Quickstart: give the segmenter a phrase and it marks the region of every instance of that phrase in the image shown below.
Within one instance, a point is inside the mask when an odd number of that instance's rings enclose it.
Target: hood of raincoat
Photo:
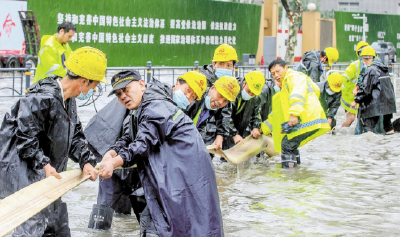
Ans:
[[[199,69],[199,72],[205,75],[207,79],[207,86],[210,87],[212,86],[214,82],[218,79],[215,74],[212,64],[211,64],[202,65],[204,66]]]
[[[118,153],[124,161],[123,167],[128,167],[136,163],[148,206],[159,236],[223,236],[223,226],[215,175],[210,157],[199,133],[190,118],[183,113],[173,102],[170,97],[169,90],[161,83],[156,81],[148,84],[136,116],[132,116],[130,124],[131,140],[126,147],[120,149]]]
[[[24,187],[45,177],[43,167],[49,163],[59,172],[65,171],[67,167],[68,156],[74,161],[79,163],[82,169],[86,162],[96,166],[96,161],[89,156],[81,124],[77,115],[76,104],[74,98],[66,99],[65,104],[66,108],[64,108],[61,94],[61,90],[56,80],[59,76],[51,76],[40,81],[29,88],[27,95],[19,100],[4,117],[0,130],[0,179],[0,198],[8,195]]]

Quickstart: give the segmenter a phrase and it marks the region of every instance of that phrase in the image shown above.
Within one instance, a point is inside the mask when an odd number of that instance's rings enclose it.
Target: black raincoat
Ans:
[[[61,90],[57,81],[58,76],[52,76],[39,81],[32,85],[28,90],[27,95],[19,100],[5,116],[0,129],[0,199],[5,197],[33,183],[45,178],[45,174],[43,167],[49,163],[53,167],[59,172],[65,171],[67,167],[68,157],[74,161],[79,162],[81,169],[87,163],[96,166],[96,160],[91,158],[86,146],[85,137],[82,131],[82,127],[77,114],[76,103],[74,98],[66,99],[64,109]],[[31,222],[29,225],[39,225]],[[47,219],[49,214],[44,214]]]
[[[319,51],[314,50],[310,51],[309,51],[304,54],[300,63],[296,69],[296,71],[298,71],[302,72],[307,75],[315,82],[320,82],[320,75],[321,77],[323,71],[321,63],[319,56]]]
[[[206,76],[207,80],[207,85],[208,87],[212,87],[213,83],[218,79],[214,72],[213,65],[211,64],[205,64],[207,65],[203,65],[203,67],[199,68],[199,72]]]
[[[273,80],[269,79],[266,79],[265,85],[263,86],[261,94],[258,96],[260,100],[261,106],[260,104],[261,109],[260,114],[261,112],[261,120],[264,121],[268,119],[268,115],[271,113],[272,109],[272,97],[273,97],[275,93],[274,86],[275,85]]]
[[[144,190],[148,207],[159,236],[223,236],[223,226],[215,174],[208,152],[199,133],[191,120],[174,104],[164,86],[161,82],[154,81],[148,84],[137,112],[137,116],[132,116],[130,123],[130,132],[123,135],[111,149],[115,149],[124,161],[124,167],[128,167],[136,163],[138,167],[140,177]]]
[[[209,117],[197,125],[197,128],[201,135],[205,144],[208,145],[212,144],[215,140],[217,135],[223,136],[225,141],[226,137],[238,134],[236,129],[233,125],[231,117],[232,109],[232,103],[228,101],[228,103],[225,107],[215,110],[209,110]],[[210,88],[208,88],[200,101],[196,101],[190,105],[185,112],[193,121],[197,114],[200,109],[206,109],[204,104],[205,98]],[[227,149],[224,146],[223,149]]]
[[[242,95],[241,97],[242,84],[244,80],[242,77],[238,80],[240,87],[240,91],[236,99],[232,104],[232,112],[231,116],[235,130],[233,132],[228,138],[224,138],[225,147],[229,148],[235,145],[233,138],[232,140],[233,135],[238,134],[244,138],[248,136],[254,128],[261,128],[261,122],[260,111],[261,101],[260,97],[256,96],[248,101],[243,100]]]
[[[98,162],[100,162],[110,146],[116,142],[129,128],[130,111],[123,106],[116,97],[114,99],[98,112],[89,122],[84,131],[89,149],[95,156]],[[139,207],[131,205],[130,194],[141,187],[141,186],[137,169],[125,169],[115,170],[111,179],[100,179],[97,201],[97,205],[112,207],[116,213],[123,214],[131,214],[131,208],[133,208],[137,217],[144,207]]]
[[[341,104],[340,102],[341,96],[341,92],[334,93],[333,95],[329,95],[326,91],[329,87],[329,85],[327,81],[323,82],[321,82],[317,83],[320,89],[320,95],[319,100],[324,111],[328,119],[334,119]]]
[[[364,119],[378,116],[383,115],[396,113],[396,104],[395,100],[394,89],[389,76],[388,67],[382,63],[378,61],[374,60],[371,65],[367,68],[363,78],[363,82],[362,86],[355,97],[355,102],[360,103],[359,112],[359,116]]]

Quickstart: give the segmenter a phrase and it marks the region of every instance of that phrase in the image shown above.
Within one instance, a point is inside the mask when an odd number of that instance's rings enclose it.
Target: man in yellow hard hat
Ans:
[[[178,79],[173,89],[172,99],[176,103],[178,107],[185,110],[188,106],[196,100],[201,100],[202,95],[203,95],[207,88],[207,81],[206,76],[198,72],[194,71],[190,71],[178,77]]]
[[[41,48],[38,55],[38,62],[33,83],[34,83],[51,75],[57,75],[63,78],[66,74],[65,62],[68,58],[72,52],[72,50],[68,43],[75,36],[76,28],[74,24],[70,22],[64,22],[58,26],[57,34],[52,35],[44,35],[41,40]]]
[[[343,76],[339,73],[336,72],[328,75],[327,81],[316,83],[319,87],[320,91],[320,95],[319,100],[327,118],[329,124],[332,128],[336,126],[336,121],[335,117],[340,106],[340,102],[342,86]]]
[[[230,102],[234,101],[240,91],[240,87],[235,77],[224,76],[215,81],[212,87],[208,88],[201,99],[189,106],[186,113],[189,117],[193,119],[193,122],[202,136],[203,140],[206,145],[215,144],[217,150],[222,149],[224,139],[230,136],[230,131],[232,130],[231,119],[231,109],[229,108],[225,109],[226,105],[230,107]],[[241,141],[243,139],[239,134],[232,137],[235,144]]]
[[[224,76],[233,76],[235,64],[238,62],[238,58],[236,50],[231,46],[227,44],[222,44],[215,50],[214,55],[212,60],[212,64],[205,65],[198,71],[203,74],[207,77],[208,87],[211,87],[216,80]]]
[[[315,82],[319,82],[321,76],[323,72],[322,64],[329,64],[330,67],[333,63],[338,61],[339,55],[339,51],[335,48],[329,47],[322,51],[312,50],[307,52],[303,55],[302,59],[298,65],[293,69],[297,71],[302,72],[311,78]]]
[[[276,152],[282,152],[281,158],[282,160],[282,168],[292,168],[300,164],[300,156],[298,148],[315,138],[324,134],[331,129],[318,99],[320,92],[318,86],[306,75],[288,68],[284,60],[278,59],[271,62],[269,66],[269,70],[277,83],[275,84],[281,87],[280,91],[273,96],[272,111],[267,120],[261,124],[262,132],[266,135],[272,133]]]
[[[129,120],[129,128],[117,142],[111,146],[103,158],[100,169],[104,169],[101,178],[111,178],[114,168],[118,166],[129,167],[136,164],[147,204],[140,216],[141,236],[181,236],[183,232],[195,236],[207,236],[211,233],[216,236],[223,236],[223,226],[215,174],[207,149],[200,135],[192,121],[172,100],[170,94],[171,90],[167,90],[162,83],[146,83],[140,77],[129,76],[123,79],[114,77],[112,93],[116,95],[120,103],[127,109],[135,111]],[[192,81],[191,74],[181,77],[188,81]],[[192,89],[196,92],[202,90]],[[226,94],[230,96],[228,89]]]
[[[232,104],[232,112],[231,117],[234,125],[229,137],[224,139],[224,149],[229,149],[237,143],[233,139],[236,135],[241,137],[236,141],[240,141],[244,138],[251,134],[254,138],[258,138],[261,134],[261,124],[260,111],[261,101],[259,97],[258,97],[261,93],[265,82],[265,78],[262,72],[254,70],[246,74],[244,78],[239,78],[240,92],[237,96],[235,100]]]
[[[99,189],[97,201],[93,208],[88,227],[93,229],[108,230],[111,226],[114,211],[121,214],[131,214],[131,207],[140,223],[140,216],[146,204],[137,168],[125,170],[118,170],[114,171],[112,178],[104,180],[99,183]],[[116,143],[129,128],[129,121],[134,114],[127,109],[115,98],[92,118],[84,131],[91,151],[96,157],[100,161],[112,144]],[[173,88],[153,78],[147,87],[158,88],[172,99],[180,109],[184,109],[196,100],[200,100],[207,87],[206,77],[201,73],[194,71],[191,71],[179,76]],[[109,95],[114,95],[114,90],[124,88],[131,82],[135,80],[142,80],[139,72],[135,70],[127,70],[114,75],[111,81],[114,89]],[[116,147],[115,151],[122,148]]]
[[[351,104],[354,100],[354,96],[358,90],[356,86],[360,83],[366,68],[362,61],[360,54],[362,50],[369,45],[367,42],[361,41],[356,45],[356,54],[358,59],[354,61],[348,66],[343,74],[343,79],[341,104],[346,112],[346,119],[342,126],[343,127],[348,127],[352,124],[355,119],[358,112],[358,108],[351,108]]]
[[[359,116],[362,122],[364,131],[367,132],[373,132],[373,130],[377,124],[380,116],[383,116],[383,126],[387,136],[394,133],[393,126],[391,120],[393,117],[393,113],[396,113],[396,105],[394,89],[390,77],[388,67],[379,60],[375,60],[376,56],[375,50],[371,46],[367,46],[362,51],[360,55],[362,58],[363,62],[367,67],[362,80],[362,84],[357,93],[351,106],[351,107],[355,107],[356,104],[360,104],[359,111]]]
[[[3,146],[0,150],[0,163],[2,164],[0,174],[0,199],[5,197],[25,187],[46,177],[51,176],[61,179],[60,173],[67,169],[68,158],[79,163],[84,175],[90,174],[93,181],[97,178],[98,172],[95,168],[96,160],[90,156],[77,112],[75,98],[84,96],[100,82],[105,82],[105,73],[107,65],[106,55],[98,49],[87,47],[82,47],[73,52],[66,61],[67,74],[64,78],[54,75],[46,78],[28,88],[26,96],[20,99],[5,116],[0,131],[0,142]],[[48,207],[15,229],[14,236],[41,236],[45,234],[51,236],[70,236],[70,231],[68,225],[68,216],[66,204],[59,199]]]

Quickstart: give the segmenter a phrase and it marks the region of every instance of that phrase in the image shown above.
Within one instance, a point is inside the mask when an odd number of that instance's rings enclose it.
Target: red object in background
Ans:
[[[264,64],[264,59],[262,55],[261,62],[261,66],[265,65]]]
[[[10,36],[12,31],[12,27],[14,27],[17,25],[12,21],[11,14],[9,13],[6,18],[5,22],[3,24],[3,29],[8,36],[9,38]]]

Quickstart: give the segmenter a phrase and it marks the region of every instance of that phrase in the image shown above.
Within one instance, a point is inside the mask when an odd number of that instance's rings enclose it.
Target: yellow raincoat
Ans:
[[[281,142],[285,135],[287,135],[288,139],[290,140],[295,137],[314,130],[319,129],[316,133],[301,142],[300,147],[304,145],[309,141],[324,134],[331,129],[326,117],[318,99],[320,94],[319,88],[309,77],[302,73],[289,69],[286,74],[282,82],[282,87],[281,91],[275,94],[272,100],[272,111],[268,117],[268,119],[262,123],[261,128],[264,134],[273,133],[273,138],[276,152],[281,152]],[[281,124],[289,121],[290,115],[298,116],[300,119],[301,128],[297,131],[288,134],[281,134],[282,129]]]
[[[343,87],[342,92],[341,104],[348,112],[350,109],[350,113],[354,114],[358,114],[358,109],[352,109],[351,110],[350,105],[354,100],[353,90],[355,89],[357,82],[359,76],[361,71],[360,65],[360,61],[358,60],[353,62],[346,68],[345,73],[341,74],[344,76],[342,87]]]
[[[72,52],[71,47],[67,44],[61,45],[56,39],[56,34],[52,35],[46,35],[42,37],[41,42],[41,48],[39,52],[38,58],[39,58],[37,67],[34,79],[34,83],[51,75],[57,75],[63,77],[66,75],[66,70],[63,65],[63,53],[64,55],[64,60],[66,60]]]

